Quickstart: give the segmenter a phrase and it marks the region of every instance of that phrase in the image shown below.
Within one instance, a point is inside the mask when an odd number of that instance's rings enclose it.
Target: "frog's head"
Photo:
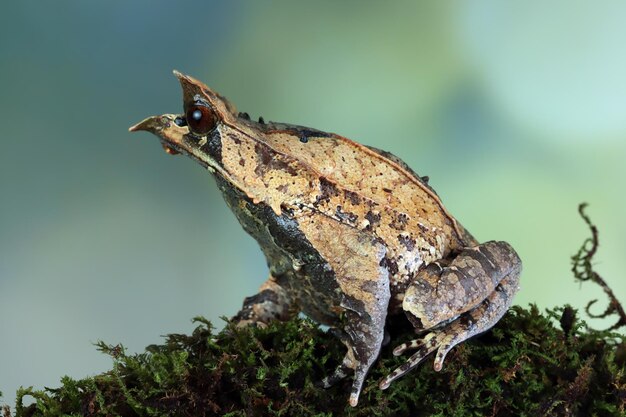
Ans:
[[[190,156],[209,169],[219,163],[220,137],[223,133],[221,128],[232,123],[237,114],[235,107],[224,98],[199,81],[174,70],[174,75],[179,79],[183,92],[183,114],[166,114],[149,117],[128,129],[132,132],[142,130],[148,131],[160,137],[162,145],[167,153],[174,154],[182,153]]]

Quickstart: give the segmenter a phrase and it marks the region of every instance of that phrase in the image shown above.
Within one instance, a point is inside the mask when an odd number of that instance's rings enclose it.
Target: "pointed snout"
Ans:
[[[148,131],[154,133],[158,129],[162,128],[160,118],[159,116],[151,116],[134,125],[129,128],[129,132],[144,131]]]
[[[185,148],[183,144],[184,135],[188,133],[188,129],[185,124],[177,122],[183,118],[180,115],[172,114],[165,114],[163,115],[149,117],[129,128],[129,132],[143,131],[147,131],[152,133],[161,139],[161,143],[166,152],[170,154],[176,154],[182,152]]]
[[[129,128],[129,132],[142,131],[148,131],[155,134],[159,135],[164,129],[170,128],[172,124],[175,124],[175,121],[178,115],[172,114],[165,114],[163,115],[153,116],[149,117],[134,125]]]

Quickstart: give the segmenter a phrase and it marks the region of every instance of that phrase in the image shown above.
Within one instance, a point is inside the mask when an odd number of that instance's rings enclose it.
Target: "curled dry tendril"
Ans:
[[[585,310],[588,315],[593,318],[605,318],[612,315],[617,315],[619,318],[617,322],[606,330],[612,331],[626,325],[626,314],[622,306],[611,289],[605,281],[598,273],[593,270],[592,260],[598,249],[598,231],[596,227],[585,212],[588,203],[581,203],[578,209],[580,215],[588,226],[591,232],[591,237],[587,238],[579,250],[572,258],[572,271],[576,279],[582,282],[587,281],[592,281],[599,285],[603,290],[610,300],[604,312],[597,314],[591,313],[590,308],[599,300],[595,299],[587,304]]]

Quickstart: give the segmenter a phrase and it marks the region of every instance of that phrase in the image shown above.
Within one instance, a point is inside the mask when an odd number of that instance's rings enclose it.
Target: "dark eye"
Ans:
[[[202,135],[206,134],[215,128],[217,120],[214,113],[209,107],[198,105],[193,105],[188,108],[186,112],[186,120],[190,130],[194,133]]]

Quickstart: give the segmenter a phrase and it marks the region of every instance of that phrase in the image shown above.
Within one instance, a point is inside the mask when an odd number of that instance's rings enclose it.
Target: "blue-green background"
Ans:
[[[604,296],[592,284],[578,285],[571,277],[569,259],[588,233],[576,212],[578,202],[591,202],[589,211],[602,233],[596,268],[626,302],[626,221],[624,217],[626,166],[626,2],[462,2],[122,1],[4,2],[0,16],[0,388],[9,403],[19,385],[56,386],[62,374],[79,377],[106,370],[111,363],[90,344],[95,341],[121,342],[133,352],[160,341],[160,335],[191,330],[190,317],[203,314],[221,326],[218,316],[231,316],[265,278],[266,267],[259,250],[228,211],[206,171],[184,157],[168,156],[150,134],[128,134],[127,127],[148,115],[181,111],[180,90],[171,70],[175,68],[205,81],[251,115],[329,130],[400,155],[421,174],[427,175],[451,212],[480,240],[507,239],[519,252],[525,264],[518,304],[538,303],[542,308],[570,303],[581,308],[590,299]]]

